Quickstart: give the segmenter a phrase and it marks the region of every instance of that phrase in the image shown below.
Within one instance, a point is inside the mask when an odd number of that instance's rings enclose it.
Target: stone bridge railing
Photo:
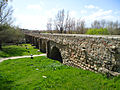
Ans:
[[[42,51],[46,52],[48,57],[52,57],[52,56],[56,57],[55,59],[57,59],[57,57],[53,54],[52,55],[53,51],[56,52],[55,50],[52,50],[54,46],[55,47],[58,48],[62,58],[62,60],[64,64],[79,67],[88,70],[98,72],[110,74],[115,76],[120,74],[120,36],[109,36],[85,35],[67,34],[38,34],[36,33],[32,34],[26,34],[26,40],[30,41],[32,43],[38,47]]]

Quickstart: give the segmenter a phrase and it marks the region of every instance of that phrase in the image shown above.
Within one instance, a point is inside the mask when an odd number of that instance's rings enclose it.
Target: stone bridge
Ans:
[[[103,36],[89,35],[85,35],[67,34],[48,34],[28,33],[24,36],[26,37],[26,42],[30,43],[34,45],[38,48],[40,49],[40,51],[47,54],[47,57],[52,59],[57,60],[64,64],[72,66],[79,67],[85,70],[89,70],[92,71],[97,72],[114,75],[115,76],[120,74],[120,36]]]

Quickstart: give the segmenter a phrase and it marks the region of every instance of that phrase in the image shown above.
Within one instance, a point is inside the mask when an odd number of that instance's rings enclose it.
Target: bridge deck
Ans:
[[[37,36],[42,35],[44,35],[49,36],[47,35],[51,36],[49,35],[54,36],[64,36],[77,37],[87,37],[100,38],[105,38],[116,39],[120,39],[120,35],[92,35],[78,34],[57,34],[43,33],[39,33],[41,34],[35,33],[30,33],[29,35]]]

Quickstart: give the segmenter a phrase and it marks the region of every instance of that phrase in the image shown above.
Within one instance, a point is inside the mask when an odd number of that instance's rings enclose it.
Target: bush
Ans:
[[[98,29],[89,29],[86,33],[86,34],[95,35],[108,35],[109,33],[107,29],[105,27],[104,29],[102,28]]]

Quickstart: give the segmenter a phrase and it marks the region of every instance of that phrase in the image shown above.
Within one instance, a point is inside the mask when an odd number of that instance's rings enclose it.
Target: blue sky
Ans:
[[[81,19],[86,21],[86,26],[90,26],[90,23],[94,21],[95,20],[99,20],[103,19],[111,21],[116,21],[116,20],[120,21],[120,0],[12,0],[11,4],[12,4],[14,10],[13,15],[15,19],[15,20],[14,24],[22,28],[30,29],[33,30],[37,29],[40,30],[44,30],[46,29],[46,25],[48,18],[54,18],[58,11],[59,10],[63,9],[67,12],[68,11],[70,12],[70,16],[75,18],[76,19],[81,18]]]

